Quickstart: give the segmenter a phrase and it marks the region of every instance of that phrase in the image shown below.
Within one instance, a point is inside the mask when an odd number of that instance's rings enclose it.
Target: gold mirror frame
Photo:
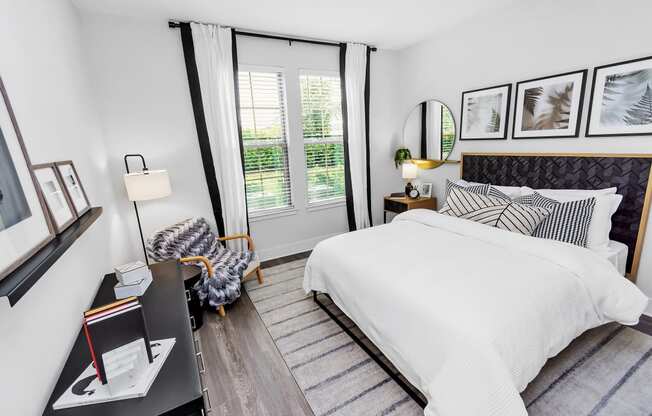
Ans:
[[[450,117],[454,134],[453,141],[448,156],[450,156],[457,140],[457,129],[458,127],[451,110],[446,104],[441,101],[433,99],[423,101],[411,110],[404,124],[403,131],[403,141],[405,147],[406,133],[406,127],[411,117],[415,110],[421,107],[426,103],[434,102],[440,105],[442,109],[446,109]],[[407,163],[411,163],[415,165],[420,169],[428,170],[437,168],[446,163],[459,163],[459,161],[444,159],[446,160],[434,159],[412,159],[404,161]]]

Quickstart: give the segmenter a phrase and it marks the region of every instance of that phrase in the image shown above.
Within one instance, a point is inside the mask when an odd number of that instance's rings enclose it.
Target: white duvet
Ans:
[[[397,216],[392,223],[331,238],[317,245],[307,263],[304,284],[305,291],[315,290],[328,293],[337,304],[428,399],[425,415],[451,416],[482,415],[508,416],[528,414],[519,394],[538,373],[548,358],[554,356],[585,330],[612,321],[635,325],[649,300],[638,288],[619,274],[611,263],[586,249],[559,242],[529,237],[425,210],[412,210]]]

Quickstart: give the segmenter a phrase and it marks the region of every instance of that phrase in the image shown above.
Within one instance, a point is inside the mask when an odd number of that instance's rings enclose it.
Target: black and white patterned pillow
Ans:
[[[538,226],[550,214],[551,210],[543,207],[530,206],[516,203],[508,199],[495,197],[468,192],[463,189],[452,188],[446,203],[449,209],[445,214],[478,222],[501,229],[527,235],[531,235]]]
[[[511,198],[501,191],[494,187],[489,184],[477,184],[465,186],[458,184],[447,179],[446,182],[446,186],[445,201],[447,201],[451,190],[454,189],[462,189],[466,191],[482,195],[487,195],[495,197],[509,200]],[[438,213],[449,214],[449,209],[447,204],[445,203],[443,207],[439,211]]]
[[[530,201],[531,206],[547,208],[551,210],[551,214],[540,224],[532,235],[536,237],[550,239],[574,244],[582,247],[586,247],[589,227],[592,217],[596,201],[594,197],[582,200],[564,202],[560,202],[550,198],[545,197],[536,192],[535,193],[521,197],[521,201]]]
[[[490,185],[488,184],[484,184],[464,186],[451,181],[448,178],[446,181],[446,188],[445,199],[447,200],[450,193],[452,189],[462,189],[474,193],[482,195],[486,195],[489,193]]]
[[[511,199],[508,195],[504,193],[497,188],[491,185],[489,185],[489,189],[487,193],[488,197],[489,196],[506,199]]]

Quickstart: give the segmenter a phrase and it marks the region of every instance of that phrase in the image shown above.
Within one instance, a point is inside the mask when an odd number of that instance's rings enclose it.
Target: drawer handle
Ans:
[[[196,329],[196,325],[195,321],[194,316],[191,315],[190,318],[191,327],[193,330]]]
[[[206,401],[208,404],[208,408],[206,409],[206,413],[210,413],[212,411],[212,407],[210,399],[209,392],[208,388],[204,388],[202,391],[202,394],[205,395]]]
[[[199,369],[200,374],[204,374],[206,370],[205,365],[203,358],[203,355],[201,351],[200,351],[196,353],[196,355],[199,359],[200,365],[200,371]]]
[[[186,299],[189,303],[191,300],[191,295],[189,290],[185,290],[186,298]]]
[[[196,353],[201,351],[201,346],[200,342],[198,338],[193,337],[193,340]]]

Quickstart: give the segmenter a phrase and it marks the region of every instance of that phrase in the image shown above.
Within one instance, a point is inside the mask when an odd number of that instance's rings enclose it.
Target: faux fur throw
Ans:
[[[202,275],[201,279],[194,288],[199,294],[200,299],[203,304],[207,301],[211,307],[216,308],[221,305],[233,303],[241,294],[241,282],[242,276],[253,256],[253,252],[247,251],[242,252],[230,250],[217,240],[217,235],[213,233],[205,219],[201,218],[191,218],[155,233],[147,242],[147,250],[149,257],[156,261],[163,261],[185,257],[198,256],[204,256],[208,258],[214,268],[214,276],[209,279],[205,265],[200,262],[196,264],[202,268]]]

